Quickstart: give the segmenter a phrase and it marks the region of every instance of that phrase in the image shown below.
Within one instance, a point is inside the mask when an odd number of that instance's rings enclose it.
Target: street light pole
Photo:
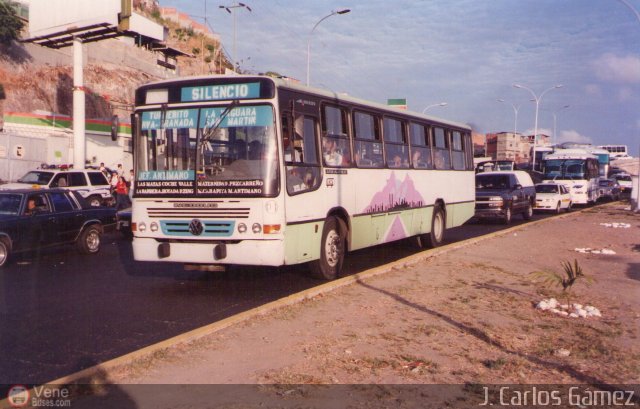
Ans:
[[[309,86],[310,82],[310,46],[311,38],[312,34],[318,25],[323,21],[334,15],[339,15],[348,13],[352,10],[348,9],[343,9],[341,10],[333,11],[329,14],[320,19],[314,26],[310,32],[308,36],[307,47],[307,66],[306,81],[306,85]]]
[[[517,107],[515,104],[511,104],[512,107],[514,111],[514,118],[515,116],[514,125],[514,137],[517,133],[517,125],[518,113],[520,106],[518,105]],[[502,102],[505,103],[507,102],[503,99],[497,99],[498,102]]]
[[[252,11],[250,7],[244,3],[238,2],[239,3],[228,6],[220,5],[219,8],[224,9],[230,14],[232,14],[233,18],[233,50],[232,63],[233,71],[236,72],[236,51],[237,29],[237,24],[236,13],[232,12],[233,9],[240,8],[245,8],[250,12]]]
[[[636,197],[635,198],[635,207],[634,212],[640,212],[640,148],[639,146],[638,159],[637,184],[637,188],[635,192]],[[636,17],[640,24],[640,12],[636,9],[626,0],[618,0],[621,2],[632,11]],[[631,198],[632,202],[633,204],[633,198]],[[633,188],[632,191],[633,194]]]
[[[553,138],[553,145],[556,145],[557,141],[556,130],[557,114],[560,110],[569,108],[569,105],[566,105],[564,106],[552,113],[554,123]]]
[[[440,102],[442,103],[438,103],[430,105],[424,108],[422,111],[423,114],[429,109],[433,107],[441,106],[443,107],[448,105],[448,103],[446,102]]]
[[[539,106],[544,94],[551,90],[562,87],[562,85],[556,85],[543,91],[539,97],[534,93],[534,91],[529,88],[519,84],[513,84],[514,87],[524,89],[531,93],[536,103],[535,119],[534,126],[533,151],[532,170],[535,171],[536,148],[537,144],[537,136],[538,120]]]

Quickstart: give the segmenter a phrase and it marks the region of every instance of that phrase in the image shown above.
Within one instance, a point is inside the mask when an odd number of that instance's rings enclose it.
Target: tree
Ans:
[[[10,44],[11,41],[19,39],[21,31],[24,25],[23,21],[18,16],[13,6],[13,4],[5,0],[0,0],[0,43],[5,44]]]

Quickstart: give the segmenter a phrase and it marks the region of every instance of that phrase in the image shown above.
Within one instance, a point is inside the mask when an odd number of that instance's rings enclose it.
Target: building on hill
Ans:
[[[530,145],[529,138],[518,133],[508,132],[501,132],[497,133],[488,133],[486,136],[486,156],[490,157],[495,160],[510,160],[520,165],[528,164],[530,159]]]

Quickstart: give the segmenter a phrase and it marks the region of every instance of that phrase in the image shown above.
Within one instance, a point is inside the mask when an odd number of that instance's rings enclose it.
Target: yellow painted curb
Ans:
[[[506,229],[425,251],[355,274],[316,286],[213,323],[187,332],[80,371],[57,379],[47,383],[44,385],[67,385],[77,383],[95,383],[94,377],[99,374],[101,379],[108,377],[109,371],[129,365],[180,344],[186,344],[229,327],[243,322],[251,318],[266,314],[279,308],[295,304],[349,285],[361,280],[377,276],[388,272],[398,265],[413,265],[439,255],[509,233],[557,219],[578,214],[585,210],[594,209],[589,207],[584,209],[518,225]],[[4,407],[7,402],[6,398],[0,401],[0,407]]]

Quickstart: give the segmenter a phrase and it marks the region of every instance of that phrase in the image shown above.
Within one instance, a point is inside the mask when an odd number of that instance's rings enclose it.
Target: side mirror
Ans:
[[[513,188],[515,189],[513,190],[520,190],[522,189],[522,185],[518,184],[515,184]]]
[[[117,141],[118,137],[119,122],[119,118],[116,114],[112,116],[111,125],[111,140],[113,141]]]

